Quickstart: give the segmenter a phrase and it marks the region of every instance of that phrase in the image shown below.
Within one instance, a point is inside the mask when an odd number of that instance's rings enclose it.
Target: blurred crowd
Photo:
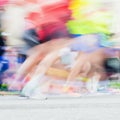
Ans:
[[[38,86],[43,86],[47,81],[43,79],[49,69],[53,67],[65,70],[67,76],[62,78],[66,79],[65,86],[69,87],[69,83],[77,79],[81,79],[84,83],[94,79],[95,76],[96,81],[101,81],[108,79],[113,75],[119,74],[120,70],[119,37],[114,30],[112,24],[113,21],[110,6],[113,7],[110,3],[109,7],[105,7],[105,4],[99,4],[93,0],[56,0],[58,1],[51,0],[47,1],[37,0],[1,0],[0,3],[0,85],[3,85],[3,73],[12,68],[13,66],[14,70],[13,75],[11,75],[9,79],[5,79],[4,82],[9,85],[8,90],[22,90],[22,94],[26,96],[30,96]],[[18,65],[13,65],[12,61],[13,62]],[[55,76],[53,71],[53,76]]]

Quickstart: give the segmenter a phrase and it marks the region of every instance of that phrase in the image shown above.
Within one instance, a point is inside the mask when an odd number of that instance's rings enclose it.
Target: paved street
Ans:
[[[87,97],[79,97],[75,98],[71,97],[50,97],[46,100],[39,100],[31,99],[31,100],[26,98],[14,96],[0,96],[0,120],[120,120],[120,96],[116,95],[117,96],[107,95],[105,96],[101,96],[93,97],[95,96]]]

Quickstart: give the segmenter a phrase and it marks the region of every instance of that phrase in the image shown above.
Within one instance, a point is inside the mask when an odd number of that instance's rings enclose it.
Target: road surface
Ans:
[[[31,99],[26,98],[22,97],[14,96],[0,96],[0,120],[120,120],[120,95],[106,95],[104,96],[100,96],[94,97],[96,96],[84,97],[49,97],[47,100]]]

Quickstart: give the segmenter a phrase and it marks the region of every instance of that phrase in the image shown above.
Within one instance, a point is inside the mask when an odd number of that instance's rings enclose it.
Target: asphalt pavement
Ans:
[[[34,99],[30,99],[22,97],[16,96],[0,96],[0,120],[120,120],[120,95],[102,95],[100,96],[90,96],[74,97],[56,96],[48,97],[48,99],[46,100]]]

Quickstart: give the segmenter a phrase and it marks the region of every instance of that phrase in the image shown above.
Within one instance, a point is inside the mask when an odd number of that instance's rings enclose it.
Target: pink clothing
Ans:
[[[0,7],[5,5],[9,3],[9,0],[0,0]]]

